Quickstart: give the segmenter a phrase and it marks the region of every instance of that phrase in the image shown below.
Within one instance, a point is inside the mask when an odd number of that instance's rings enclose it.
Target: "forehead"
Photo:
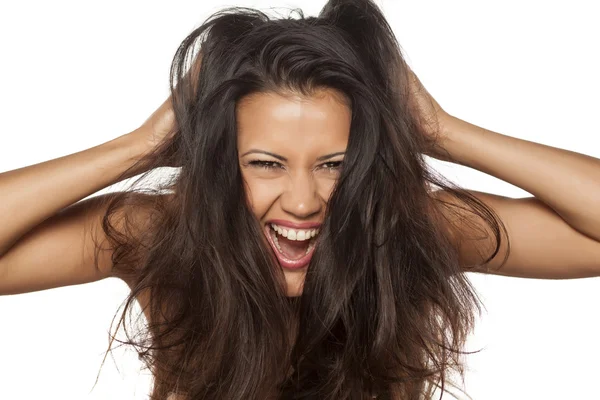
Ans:
[[[345,150],[349,136],[351,120],[351,111],[345,98],[341,93],[332,89],[317,89],[309,96],[293,93],[280,94],[273,92],[254,93],[240,100],[236,108],[236,115],[238,135],[238,151],[242,152],[251,147],[259,147],[264,150],[269,150],[285,156],[285,153],[311,152],[318,156],[322,152],[334,148],[335,152]]]

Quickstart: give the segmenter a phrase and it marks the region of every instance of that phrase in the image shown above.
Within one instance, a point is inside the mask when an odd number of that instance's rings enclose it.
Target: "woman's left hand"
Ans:
[[[445,123],[451,117],[438,103],[425,88],[413,71],[409,67],[409,88],[410,94],[409,105],[414,111],[418,118],[424,133],[434,144],[438,145],[444,139],[445,133]]]

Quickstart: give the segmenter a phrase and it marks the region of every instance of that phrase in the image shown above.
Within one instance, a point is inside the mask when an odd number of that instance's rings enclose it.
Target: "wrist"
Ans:
[[[432,139],[431,148],[427,155],[443,161],[454,161],[448,151],[452,148],[452,141],[455,134],[459,130],[458,126],[459,119],[443,111],[437,113],[436,119],[438,124],[435,133],[430,135]]]
[[[153,147],[150,140],[151,134],[146,127],[142,126],[124,135],[125,139],[124,140],[131,149],[133,156],[138,158],[147,153],[151,151]]]
[[[125,156],[128,165],[133,166],[144,156],[149,152],[150,148],[143,135],[137,129],[122,135],[116,138],[111,141],[114,146],[124,151]],[[141,165],[137,165],[135,169],[129,172],[126,178],[128,178],[144,172],[144,167]]]
[[[480,149],[487,147],[481,140],[487,140],[487,134],[492,132],[461,119],[448,115],[448,118],[444,121],[442,130],[443,132],[439,145],[439,159],[474,168],[477,163],[475,159]]]
[[[132,156],[139,159],[156,151],[161,142],[156,139],[154,130],[144,125],[125,135],[129,146],[130,146]],[[151,166],[150,168],[163,167],[179,167],[181,166],[178,160],[174,160],[175,155],[172,148],[167,151],[164,149],[152,159],[148,160]],[[161,140],[165,141],[167,139],[163,137]]]

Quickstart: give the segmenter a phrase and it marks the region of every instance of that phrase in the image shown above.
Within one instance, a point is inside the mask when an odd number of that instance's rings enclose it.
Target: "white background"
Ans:
[[[300,7],[309,15],[317,14],[325,1],[158,1],[37,1],[0,3],[0,171],[7,171],[90,148],[134,129],[168,96],[168,68],[179,41],[210,14],[225,5]],[[460,118],[495,131],[600,158],[598,118],[600,60],[598,54],[600,33],[595,2],[501,1],[405,1],[379,0],[402,46],[405,56],[425,86],[447,111]],[[466,349],[483,351],[467,358],[469,368],[465,388],[475,400],[600,399],[596,382],[600,371],[599,316],[600,280],[542,281],[470,274],[487,308]],[[116,350],[114,363],[109,356],[95,390],[91,391],[107,342],[107,331],[114,312],[128,293],[124,283],[111,279],[89,284],[0,298],[0,399],[146,399],[150,381],[133,352]],[[431,160],[434,166],[465,187],[514,197],[530,195],[515,186],[466,167]]]

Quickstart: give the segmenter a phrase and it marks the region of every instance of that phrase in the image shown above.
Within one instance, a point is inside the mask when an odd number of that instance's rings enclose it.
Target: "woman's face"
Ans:
[[[263,228],[264,236],[285,275],[288,296],[300,296],[307,267],[311,257],[328,200],[339,175],[350,132],[351,112],[341,93],[331,89],[320,89],[309,97],[293,94],[283,96],[272,92],[251,94],[240,100],[236,110],[238,136],[237,143],[240,166],[246,185],[246,193],[254,214]]]

